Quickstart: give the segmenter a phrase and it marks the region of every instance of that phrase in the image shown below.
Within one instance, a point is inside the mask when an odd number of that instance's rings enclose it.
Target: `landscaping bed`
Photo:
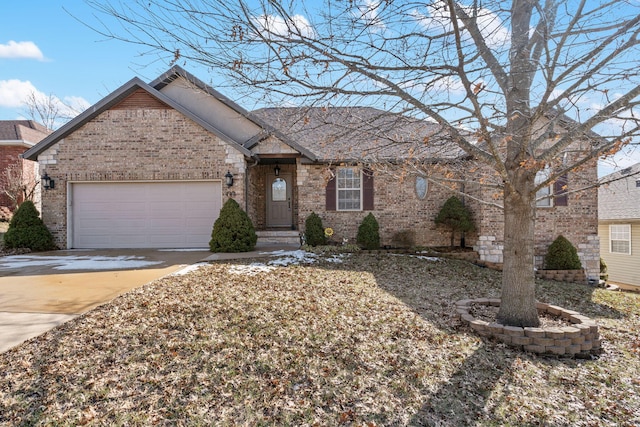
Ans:
[[[560,359],[528,353],[478,335],[458,319],[454,303],[462,299],[499,298],[501,273],[465,262],[425,256],[379,253],[300,255],[286,260],[272,258],[214,263],[184,274],[166,277],[124,295],[0,356],[0,425],[340,425],[363,426],[402,425],[481,425],[630,426],[640,423],[640,295],[548,281],[538,282],[538,300],[586,315],[598,323],[603,354],[586,360]]]

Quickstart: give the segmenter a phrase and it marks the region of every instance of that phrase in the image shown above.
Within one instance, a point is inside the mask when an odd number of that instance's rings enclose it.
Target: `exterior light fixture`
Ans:
[[[280,172],[280,168],[277,162],[274,169],[274,173],[276,177],[279,177]]]
[[[227,187],[231,187],[233,184],[233,175],[229,170],[225,175],[225,182],[227,186]]]
[[[45,173],[42,177],[42,186],[46,189],[44,190],[54,189],[55,187],[55,181],[49,177],[47,173],[45,171]]]

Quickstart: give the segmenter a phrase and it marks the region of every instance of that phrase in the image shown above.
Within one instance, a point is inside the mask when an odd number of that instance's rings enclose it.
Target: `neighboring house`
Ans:
[[[640,163],[632,166],[601,178],[602,182],[611,182],[599,187],[599,224],[598,233],[600,237],[601,256],[608,267],[608,281],[618,284],[640,287]]]
[[[177,66],[149,84],[134,78],[25,153],[25,159],[38,160],[43,172],[56,180],[56,189],[43,192],[43,218],[61,248],[176,247],[207,247],[214,221],[225,199],[232,196],[247,212],[258,230],[286,230],[295,236],[303,230],[306,217],[314,211],[321,216],[325,227],[333,227],[335,241],[354,240],[361,220],[371,211],[379,221],[382,245],[394,245],[399,235],[412,234],[416,246],[448,246],[450,233],[437,227],[433,221],[442,204],[453,192],[446,186],[436,185],[427,178],[425,167],[436,175],[446,175],[450,164],[466,165],[469,160],[433,123],[390,114],[373,108],[272,108],[249,112]],[[595,190],[578,196],[549,194],[549,205],[539,209],[540,227],[536,234],[539,259],[556,235],[563,234],[575,244],[590,275],[598,275],[597,203]],[[476,219],[477,231],[466,236],[467,243],[475,245],[483,261],[502,263],[502,212],[468,198],[467,202]],[[595,162],[578,175],[568,177],[568,188],[581,181],[596,181]],[[420,159],[421,168],[410,167],[414,159]],[[478,186],[464,190],[482,195]],[[227,186],[227,177],[233,177],[232,185]]]
[[[7,219],[18,204],[22,202],[25,196],[24,191],[33,192],[37,204],[39,197],[39,179],[37,162],[21,159],[20,154],[40,141],[50,133],[45,127],[31,120],[2,120],[0,124],[0,217]]]

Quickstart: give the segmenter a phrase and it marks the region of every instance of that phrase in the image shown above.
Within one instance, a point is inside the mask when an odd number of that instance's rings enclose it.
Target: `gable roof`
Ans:
[[[253,115],[268,123],[280,132],[297,141],[314,154],[319,160],[347,162],[364,161],[400,161],[412,159],[425,160],[452,160],[464,155],[464,151],[450,141],[447,135],[438,124],[368,107],[293,107],[291,108],[266,108],[254,111]]]
[[[111,108],[138,90],[142,89],[158,100],[166,104],[170,107],[178,111],[241,152],[247,157],[251,157],[251,152],[229,136],[225,134],[168,97],[136,77],[135,77],[67,123],[21,155],[22,157],[31,160],[37,160],[38,155],[53,145],[66,137],[103,112]]]
[[[46,127],[32,120],[2,120],[0,123],[0,144],[5,145],[9,144],[22,145],[29,147],[35,144],[52,132],[46,128]]]
[[[263,120],[260,116],[250,112],[212,87],[180,67],[176,65],[149,84],[159,91],[179,77],[183,78],[195,86],[199,89],[213,97],[248,120],[252,122],[263,130],[247,141],[243,141],[243,146],[249,150],[257,144],[273,135],[281,141],[311,160],[317,160],[315,154],[292,138],[287,134],[282,132],[276,127],[271,126],[269,122]]]
[[[640,162],[630,167],[601,178],[601,182],[611,182],[598,188],[598,215],[600,220],[626,220],[633,219],[640,220],[640,187],[635,183],[640,180]]]

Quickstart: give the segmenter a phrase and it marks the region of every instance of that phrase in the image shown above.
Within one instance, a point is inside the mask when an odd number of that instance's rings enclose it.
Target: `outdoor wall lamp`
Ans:
[[[280,168],[277,162],[274,169],[274,173],[276,177],[279,177],[280,172]]]
[[[227,187],[231,187],[233,184],[233,175],[229,170],[225,175],[225,182],[227,186]]]
[[[42,177],[42,184],[45,189],[45,190],[54,189],[55,185],[55,181],[49,177],[47,173],[45,171],[45,173]]]

